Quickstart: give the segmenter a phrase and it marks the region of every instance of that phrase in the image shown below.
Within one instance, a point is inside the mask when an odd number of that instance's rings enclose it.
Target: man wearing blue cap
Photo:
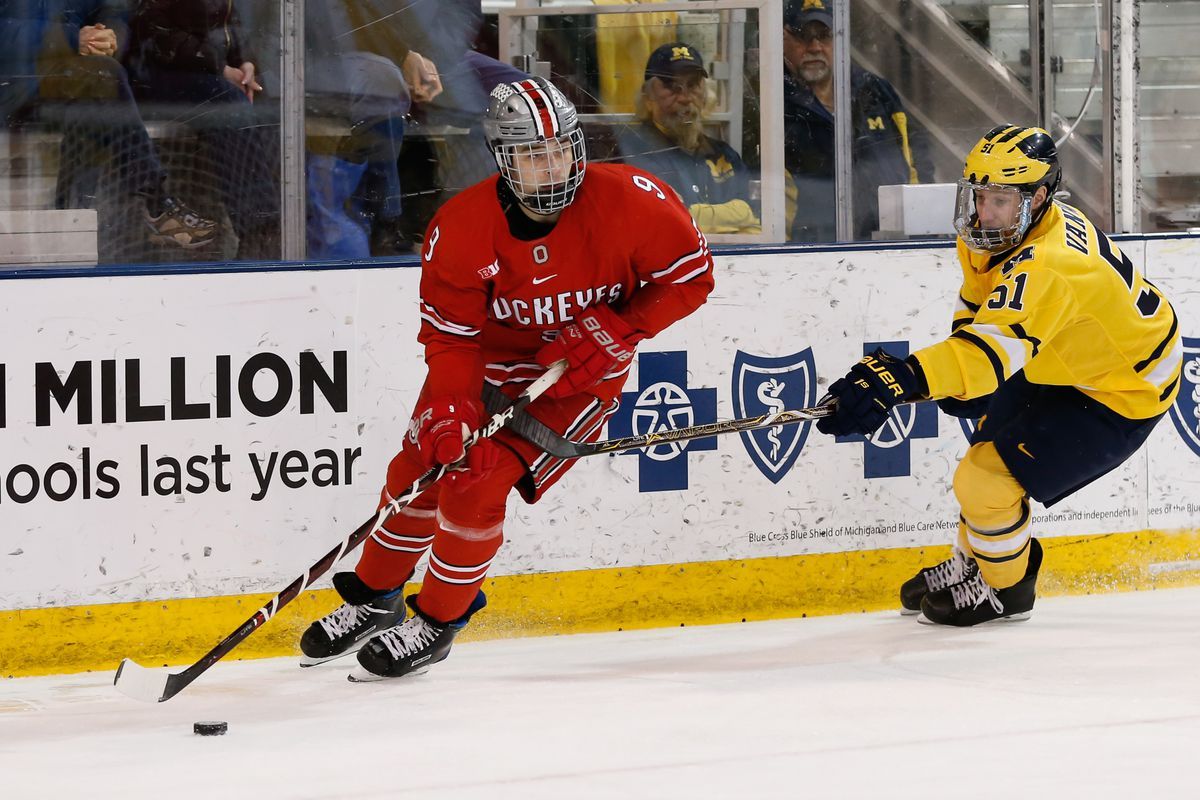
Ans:
[[[785,165],[796,186],[795,214],[788,213],[791,241],[832,241],[836,240],[834,186],[835,142],[834,134],[833,35],[832,0],[787,0],[784,11],[784,90]],[[918,182],[931,176],[931,169],[895,89],[884,79],[852,64],[851,86],[853,237],[867,240],[878,227],[878,186]]]
[[[654,174],[670,185],[681,197],[702,231],[706,233],[760,233],[761,225],[751,201],[750,181],[756,176],[728,143],[709,136],[703,130],[704,113],[707,106],[707,72],[700,54],[693,46],[683,42],[673,42],[657,48],[648,58],[642,89],[637,105],[637,121],[618,135],[619,152],[625,162]]]

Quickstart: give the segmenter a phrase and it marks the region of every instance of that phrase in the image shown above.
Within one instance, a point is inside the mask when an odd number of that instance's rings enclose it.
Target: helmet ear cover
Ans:
[[[537,213],[548,214],[559,212],[572,202],[586,171],[586,149],[575,106],[552,84],[539,76],[527,80],[497,85],[492,91],[483,123],[484,133],[502,179],[522,205]],[[569,163],[569,170],[562,176],[564,163]]]

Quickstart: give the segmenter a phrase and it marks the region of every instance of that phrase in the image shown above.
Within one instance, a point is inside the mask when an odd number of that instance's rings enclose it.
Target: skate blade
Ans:
[[[902,616],[914,616],[922,614],[919,609],[910,609],[902,607],[898,613]]]
[[[360,646],[346,651],[342,653],[322,658],[314,658],[302,655],[299,661],[300,668],[307,668],[331,662],[356,653],[362,647]]]
[[[423,667],[396,677],[377,675],[366,670],[359,664],[347,677],[348,681],[354,683],[370,683],[424,675],[429,670],[429,666]]]
[[[1029,620],[1031,616],[1031,612],[1023,612],[980,623],[980,625],[987,625],[995,623],[1017,622]],[[928,619],[922,612],[917,618],[918,623],[934,626],[939,625],[942,627],[959,627],[961,626],[941,625]],[[978,625],[973,626],[964,626],[967,627],[978,627]]]

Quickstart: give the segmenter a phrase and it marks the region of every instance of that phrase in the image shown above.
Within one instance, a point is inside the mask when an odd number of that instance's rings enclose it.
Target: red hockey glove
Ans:
[[[454,464],[464,458],[464,443],[482,423],[482,407],[479,402],[460,397],[440,397],[430,399],[419,409],[414,421],[415,432],[414,437],[423,462],[428,466]],[[454,469],[447,472],[442,481],[457,490],[462,490],[474,484],[496,465],[498,456],[495,443],[487,439],[481,439],[465,453],[465,461]]]
[[[607,305],[600,305],[588,309],[579,319],[560,330],[558,337],[543,347],[536,356],[538,363],[546,367],[564,358],[569,363],[566,372],[544,395],[553,398],[560,398],[580,393],[597,385],[619,364],[625,364],[633,357],[635,340],[633,329]]]

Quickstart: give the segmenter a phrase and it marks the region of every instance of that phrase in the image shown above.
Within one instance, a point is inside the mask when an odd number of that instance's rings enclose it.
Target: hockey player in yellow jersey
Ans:
[[[1054,140],[1042,128],[1000,125],[988,132],[968,154],[959,186],[955,222],[963,280],[948,338],[901,359],[877,349],[829,387],[838,404],[835,414],[818,422],[819,431],[836,435],[874,432],[898,403],[932,398],[951,415],[983,418],[954,474],[953,489],[961,509],[955,552],[949,560],[920,572],[901,587],[901,606],[925,622],[963,626],[1003,618],[1026,618],[1033,605],[1043,549],[1030,531],[1030,499],[1051,506],[1120,465],[1138,449],[1173,402],[1179,386],[1183,352],[1175,312],[1162,292],[1148,281],[1112,241],[1077,210],[1053,199],[1061,177]]]

